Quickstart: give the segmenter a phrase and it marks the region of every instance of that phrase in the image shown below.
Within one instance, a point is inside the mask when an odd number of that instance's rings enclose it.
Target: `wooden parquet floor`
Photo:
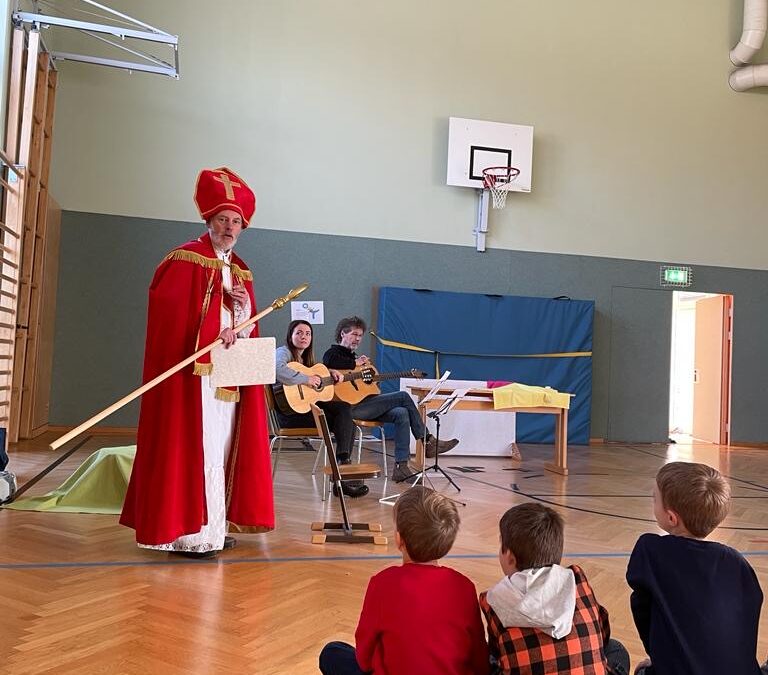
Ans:
[[[319,500],[319,479],[311,476],[314,453],[284,450],[276,480],[277,531],[262,535],[239,535],[238,546],[215,561],[189,561],[136,548],[132,531],[118,526],[117,516],[27,512],[0,510],[0,532],[4,544],[0,553],[0,629],[5,645],[0,672],[12,674],[95,673],[256,673],[260,675],[317,673],[317,656],[324,643],[332,639],[352,640],[368,577],[400,559],[392,540],[391,507],[379,504],[378,497],[401,489],[383,480],[370,481],[371,495],[348,503],[354,519],[381,521],[390,545],[310,544],[310,521],[339,519],[336,502]],[[764,450],[700,445],[642,446],[604,445],[570,448],[571,474],[566,478],[542,470],[553,451],[548,447],[522,446],[523,463],[500,458],[446,457],[441,463],[462,487],[462,530],[447,563],[472,578],[481,591],[499,579],[497,518],[510,506],[533,499],[554,505],[567,519],[566,564],[576,562],[584,568],[600,601],[610,611],[613,635],[625,643],[634,663],[644,656],[629,612],[629,590],[623,578],[630,550],[641,532],[656,531],[650,498],[655,472],[667,459],[693,459],[718,467],[732,482],[734,498],[730,518],[711,536],[745,552],[765,589],[768,582],[768,468]],[[27,495],[43,494],[61,484],[94,449],[131,443],[128,437],[93,436],[75,453],[32,488]],[[51,439],[45,436],[12,452],[11,466],[22,485],[58,457],[44,448]],[[758,652],[763,659],[768,651],[768,622],[763,611]],[[454,496],[445,479],[434,478],[434,486]],[[465,466],[482,466],[482,472],[462,473]],[[375,453],[365,453],[362,461],[378,461]],[[415,638],[428,640],[429,626]]]

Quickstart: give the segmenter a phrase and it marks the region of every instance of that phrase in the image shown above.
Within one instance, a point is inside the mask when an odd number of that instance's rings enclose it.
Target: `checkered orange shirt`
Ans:
[[[570,567],[574,574],[576,583],[576,602],[572,630],[564,638],[556,639],[535,628],[504,627],[496,614],[487,601],[485,592],[480,595],[480,605],[488,624],[488,639],[491,659],[497,668],[495,672],[507,675],[548,675],[554,673],[566,673],[572,675],[605,675],[609,672],[603,649],[610,636],[610,625],[607,611],[598,603],[581,567],[574,565]]]

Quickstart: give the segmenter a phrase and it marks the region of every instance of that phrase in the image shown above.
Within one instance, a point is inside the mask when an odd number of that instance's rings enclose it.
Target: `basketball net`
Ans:
[[[492,199],[492,207],[495,209],[502,209],[505,205],[507,193],[511,183],[520,175],[520,169],[514,167],[504,166],[499,167],[489,167],[483,170],[483,182],[484,188],[490,191]]]

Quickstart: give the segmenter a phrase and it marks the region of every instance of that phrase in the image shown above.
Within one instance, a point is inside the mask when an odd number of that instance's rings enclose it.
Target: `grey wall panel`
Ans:
[[[340,317],[355,313],[369,319],[373,314],[374,288],[387,285],[456,291],[553,297],[560,295],[595,300],[592,437],[607,437],[609,404],[613,397],[610,373],[612,293],[615,287],[658,290],[658,263],[627,260],[493,249],[493,237],[485,254],[468,247],[290,232],[256,228],[243,234],[236,250],[253,269],[257,298],[261,307],[303,280],[313,285],[304,298],[326,301],[326,325],[316,329],[316,351],[321,353],[331,341],[334,324]],[[167,251],[204,231],[202,225],[76,212],[63,212],[61,254],[51,413],[51,424],[76,424],[113,402],[140,383],[148,285],[156,266]],[[768,423],[763,394],[768,377],[768,362],[762,353],[768,328],[768,272],[696,266],[694,290],[734,294],[735,319],[733,369],[732,439],[758,443],[768,440]],[[290,314],[285,308],[268,316],[262,323],[262,333],[282,340]],[[138,407],[134,404],[105,420],[104,425],[135,425]],[[625,386],[641,386],[630,368]],[[668,314],[657,321],[669,321]]]
[[[672,294],[665,291],[619,287],[615,287],[612,292],[610,322],[608,425],[607,440],[631,442],[662,442],[668,439],[671,343]]]

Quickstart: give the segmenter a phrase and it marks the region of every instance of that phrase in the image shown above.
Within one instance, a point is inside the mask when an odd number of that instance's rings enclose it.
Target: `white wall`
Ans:
[[[768,154],[768,91],[736,94],[728,88],[728,51],[741,32],[741,3],[692,0],[608,3],[603,0],[480,0],[391,0],[383,4],[359,0],[162,0],[128,0],[109,5],[181,36],[181,81],[62,63],[55,134],[53,193],[66,210],[196,220],[190,194],[198,168],[227,164],[251,182],[260,197],[255,224],[267,228],[473,245],[474,190],[445,186],[448,116],[458,116],[535,125],[533,193],[510,195],[505,212],[491,212],[489,247],[768,269],[768,190],[764,189]]]
[[[7,104],[8,82],[10,62],[10,49],[12,24],[11,23],[11,6],[8,0],[0,0],[0,20],[3,22],[0,25],[0,136],[3,140],[2,146],[5,147],[5,133],[7,113]]]
[[[670,432],[692,435],[693,431],[694,361],[696,311],[695,300],[684,302],[682,296],[686,293],[674,292],[673,306],[670,383]]]

